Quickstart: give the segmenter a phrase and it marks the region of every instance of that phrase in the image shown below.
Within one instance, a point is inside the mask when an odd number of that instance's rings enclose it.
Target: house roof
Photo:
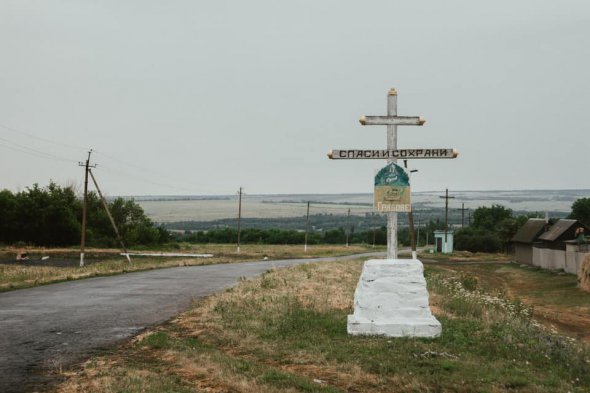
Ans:
[[[531,243],[536,240],[539,235],[542,234],[545,226],[545,220],[536,218],[530,218],[517,232],[512,238],[512,242],[525,243]]]
[[[560,219],[553,225],[552,225],[548,231],[539,236],[540,240],[550,241],[554,241],[558,238],[570,228],[577,223],[577,220],[571,219]]]

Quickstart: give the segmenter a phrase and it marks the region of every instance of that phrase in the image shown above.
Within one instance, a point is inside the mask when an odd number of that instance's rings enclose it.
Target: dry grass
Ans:
[[[511,254],[497,253],[474,253],[467,251],[455,251],[450,254],[424,252],[419,254],[419,259],[426,261],[455,262],[471,262],[494,261],[505,261],[507,262],[513,260],[513,256]]]
[[[532,308],[534,317],[541,322],[556,329],[562,333],[590,343],[590,293],[585,292],[580,289],[575,275],[554,272],[533,267],[521,267],[516,264],[479,264],[458,266],[450,263],[430,267],[436,270],[445,270],[467,274],[475,278],[481,287],[491,292],[500,292],[512,299],[521,301]]]
[[[260,260],[265,258],[274,259],[309,258],[371,252],[377,250],[367,246],[353,245],[349,247],[334,245],[318,245],[309,247],[307,254],[300,245],[242,245],[240,254],[237,254],[235,245],[219,244],[209,244],[200,246],[183,245],[182,249],[175,251],[190,253],[212,253],[214,258],[148,257],[135,257],[131,264],[117,254],[121,251],[114,249],[87,249],[87,261],[100,260],[101,262],[92,263],[82,267],[67,267],[37,266],[33,260],[25,261],[18,265],[6,264],[0,264],[0,292],[8,290],[35,286],[55,282],[144,270],[181,266],[190,266]],[[74,265],[78,257],[78,250],[63,248],[48,249],[38,248],[30,248],[26,250],[30,256],[38,260],[43,256],[47,255],[51,258],[63,258],[70,259]],[[23,249],[9,248],[2,248],[0,252],[0,257],[12,258]]]
[[[581,289],[587,292],[590,292],[590,255],[585,257],[580,268],[580,270],[578,275],[579,283]]]
[[[197,302],[194,307],[164,326],[143,334],[110,355],[92,359],[59,386],[57,392],[155,392],[159,391],[254,392],[472,392],[476,391],[489,392],[584,392],[589,382],[588,353],[582,346],[560,338],[518,316],[452,294],[441,283],[453,276],[477,286],[478,281],[455,268],[427,268],[427,279],[431,285],[431,308],[443,324],[443,335],[437,339],[392,339],[376,337],[351,337],[346,334],[345,316],[352,311],[352,301],[362,261],[304,265],[270,271],[259,278],[242,282],[234,288]],[[501,303],[511,310],[511,300]]]

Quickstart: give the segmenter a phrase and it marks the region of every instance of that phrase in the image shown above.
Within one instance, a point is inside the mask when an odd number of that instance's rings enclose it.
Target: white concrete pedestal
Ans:
[[[384,260],[369,260],[364,264],[362,273],[354,295],[354,314],[348,316],[347,330],[350,335],[382,335],[394,337],[438,337],[441,332],[441,324],[432,314],[429,307],[426,283],[423,272],[423,265],[418,259],[388,259]]]

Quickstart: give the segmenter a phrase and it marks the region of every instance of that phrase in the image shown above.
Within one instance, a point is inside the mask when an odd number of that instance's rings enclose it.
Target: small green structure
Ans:
[[[435,244],[435,248],[436,252],[444,253],[445,254],[449,254],[453,252],[453,230],[444,231],[446,230],[434,230]]]

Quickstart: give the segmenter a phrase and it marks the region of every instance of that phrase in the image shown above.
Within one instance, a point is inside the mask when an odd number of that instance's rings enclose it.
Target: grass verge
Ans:
[[[154,392],[161,391],[272,392],[587,392],[590,385],[590,350],[578,341],[558,335],[538,323],[527,305],[486,288],[471,274],[450,269],[427,267],[426,273],[433,310],[443,325],[443,334],[437,339],[396,339],[381,337],[351,337],[346,334],[346,317],[352,310],[353,294],[363,261],[305,265],[270,271],[257,279],[243,282],[231,289],[197,302],[193,308],[164,326],[139,336],[132,342],[108,355],[92,359],[79,370],[68,373],[66,381],[56,389],[60,392]]]
[[[135,257],[130,265],[124,258],[118,255],[120,251],[111,249],[87,249],[87,265],[83,267],[77,266],[78,251],[73,249],[32,249],[28,250],[31,257],[40,260],[42,256],[50,256],[49,262],[53,259],[69,259],[69,266],[43,266],[37,261],[31,260],[16,264],[0,264],[0,292],[71,280],[100,276],[111,275],[144,270],[182,266],[188,266],[261,260],[265,258],[276,259],[309,258],[332,256],[378,251],[383,249],[360,245],[353,245],[349,247],[334,245],[315,245],[309,247],[308,252],[304,252],[302,246],[296,245],[242,245],[240,254],[236,253],[235,245],[221,244],[208,244],[203,246],[193,247],[186,245],[176,252],[195,253],[209,253],[215,256],[211,258],[153,257]],[[0,258],[14,258],[16,254],[16,249],[5,248],[0,250]]]
[[[502,261],[505,262],[512,261],[514,257],[510,254],[500,253],[474,253],[467,251],[455,251],[452,253],[448,254],[436,252],[432,253],[425,251],[418,254],[420,260],[426,261],[449,262],[481,262],[494,261],[498,262]]]

